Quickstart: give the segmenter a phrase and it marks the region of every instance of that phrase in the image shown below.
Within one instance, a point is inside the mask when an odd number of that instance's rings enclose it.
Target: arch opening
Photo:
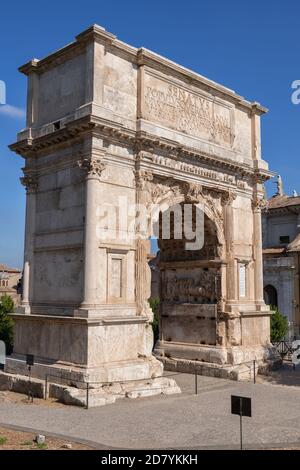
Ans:
[[[274,286],[269,284],[270,285],[265,286],[264,289],[264,300],[267,305],[278,307],[278,295],[277,290]]]
[[[196,205],[192,204],[190,233],[195,232],[194,238],[188,238],[183,226],[186,222],[184,215],[184,203],[180,203],[182,208],[181,217],[174,210],[174,206],[168,208],[170,225],[170,235],[168,239],[163,236],[163,217],[166,212],[161,212],[159,216],[158,242],[157,268],[155,275],[159,277],[160,321],[160,342],[182,343],[208,345],[216,345],[217,339],[217,305],[221,298],[221,245],[219,241],[216,224],[202,211],[201,217],[197,217],[197,212],[202,210]],[[196,236],[197,226],[197,221],[202,220],[202,243],[199,247],[199,232]],[[179,237],[178,222],[182,225],[182,237]]]

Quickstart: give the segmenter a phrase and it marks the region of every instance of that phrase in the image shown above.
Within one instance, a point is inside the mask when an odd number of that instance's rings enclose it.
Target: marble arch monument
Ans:
[[[246,363],[255,359],[262,365],[271,359],[270,336],[270,312],[263,299],[261,232],[261,208],[263,204],[263,182],[271,176],[267,164],[261,157],[260,118],[267,110],[256,102],[251,103],[231,90],[146,49],[132,47],[95,24],[77,36],[75,41],[41,60],[33,59],[19,69],[28,78],[27,123],[10,148],[25,159],[23,183],[27,192],[23,298],[21,306],[13,316],[15,324],[14,353],[5,366],[8,373],[26,373],[25,354],[34,354],[36,362],[32,369],[33,377],[43,378],[46,373],[61,373],[66,380],[115,381],[134,379],[141,381],[157,377],[157,390],[163,366],[179,370],[198,370],[203,373],[242,379]],[[148,243],[140,237],[129,237],[125,229],[122,237],[97,237],[97,208],[104,204],[113,204],[122,196],[130,203],[150,204],[203,203],[206,229],[213,242],[191,256],[179,247],[176,240],[161,241],[161,272],[162,276],[161,337],[153,350],[152,315],[149,305],[150,283],[147,259]],[[161,390],[174,391],[176,386],[170,380],[161,384]]]

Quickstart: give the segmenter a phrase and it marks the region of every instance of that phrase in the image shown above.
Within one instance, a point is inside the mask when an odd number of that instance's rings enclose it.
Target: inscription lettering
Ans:
[[[166,85],[160,80],[151,78],[151,84],[147,84],[145,91],[145,106],[146,116],[159,121],[170,127],[189,134],[198,135],[204,138],[223,142],[229,146],[231,142],[231,133],[230,112],[228,108],[212,101],[206,98],[185,90],[175,85]],[[154,82],[158,86],[153,86]]]
[[[196,166],[183,162],[178,161],[162,156],[153,154],[150,159],[156,164],[165,166],[179,171],[193,174],[216,181],[220,182],[224,182],[233,185],[245,190],[246,185],[244,181],[238,179],[235,176]]]

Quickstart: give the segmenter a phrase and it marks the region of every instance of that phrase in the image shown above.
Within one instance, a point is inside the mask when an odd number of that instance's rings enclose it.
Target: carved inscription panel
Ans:
[[[232,110],[218,101],[203,95],[189,91],[189,90],[180,86],[170,83],[146,73],[145,78],[144,113],[145,118],[161,124],[165,126],[208,141],[213,141],[227,146],[231,146],[232,136]]]

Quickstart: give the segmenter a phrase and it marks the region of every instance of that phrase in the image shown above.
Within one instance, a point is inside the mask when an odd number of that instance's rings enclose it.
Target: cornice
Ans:
[[[199,84],[213,94],[225,95],[227,98],[231,98],[236,104],[248,108],[254,114],[261,115],[268,112],[268,109],[257,102],[250,102],[236,92],[205,77],[168,59],[147,49],[142,47],[137,50],[137,61],[138,65],[146,65],[152,68],[165,71],[168,73],[172,73],[181,78],[185,78],[189,83],[198,86]]]
[[[60,145],[70,145],[70,141],[80,138],[84,138],[85,134],[89,134],[103,138],[111,138],[123,145],[131,146],[137,154],[139,151],[158,152],[168,152],[170,158],[178,159],[182,157],[188,158],[198,163],[203,163],[210,166],[215,169],[233,172],[238,174],[242,178],[250,177],[256,182],[263,182],[272,177],[273,173],[264,169],[255,169],[245,164],[237,162],[233,160],[225,159],[217,155],[206,153],[195,148],[176,144],[172,141],[165,138],[160,138],[142,131],[134,131],[123,127],[107,120],[92,116],[87,116],[69,123],[61,129],[40,137],[22,140],[8,146],[11,150],[24,157],[35,156],[46,149]]]
[[[143,47],[136,48],[117,39],[115,35],[107,31],[101,26],[94,24],[76,36],[75,41],[40,60],[34,59],[28,62],[19,68],[19,71],[27,75],[33,72],[40,73],[66,60],[70,57],[80,53],[84,51],[87,44],[91,42],[97,42],[114,49],[119,53],[126,54],[129,60],[138,65],[147,65],[157,70],[162,70],[168,74],[174,75],[194,85],[206,88],[210,93],[224,96],[232,101],[237,105],[248,109],[253,114],[261,115],[269,110],[256,102],[251,103],[234,91],[172,61],[162,56]]]
[[[34,156],[38,154],[41,150],[55,146],[77,138],[78,136],[82,137],[85,133],[91,131],[94,125],[91,121],[90,116],[88,116],[73,121],[60,129],[39,137],[33,138],[28,138],[9,145],[10,150],[11,150],[23,157]]]
[[[299,215],[300,213],[300,205],[289,206],[270,208],[268,206],[268,201],[263,211],[263,214],[269,217],[276,216],[283,214],[290,214]]]
[[[77,42],[89,42],[95,40],[102,40],[102,42],[110,44],[116,39],[116,35],[107,31],[102,27],[96,24],[89,26],[86,30],[85,30],[77,35],[75,37]]]
[[[84,52],[84,44],[76,42],[73,42],[68,45],[58,50],[44,58],[39,60],[35,58],[21,66],[18,70],[22,73],[26,75],[33,73],[42,73],[49,69],[54,67],[64,62],[72,57]]]
[[[267,170],[262,170],[254,169],[245,164],[222,158],[217,155],[210,154],[188,146],[179,145],[165,138],[158,138],[142,131],[137,132],[136,144],[138,148],[150,151],[150,152],[157,149],[165,152],[165,151],[169,152],[169,158],[179,159],[181,155],[197,162],[201,162],[207,164],[216,170],[222,168],[225,170],[237,173],[243,178],[248,176],[252,177],[255,181],[261,180],[262,182],[273,176],[273,173]]]

